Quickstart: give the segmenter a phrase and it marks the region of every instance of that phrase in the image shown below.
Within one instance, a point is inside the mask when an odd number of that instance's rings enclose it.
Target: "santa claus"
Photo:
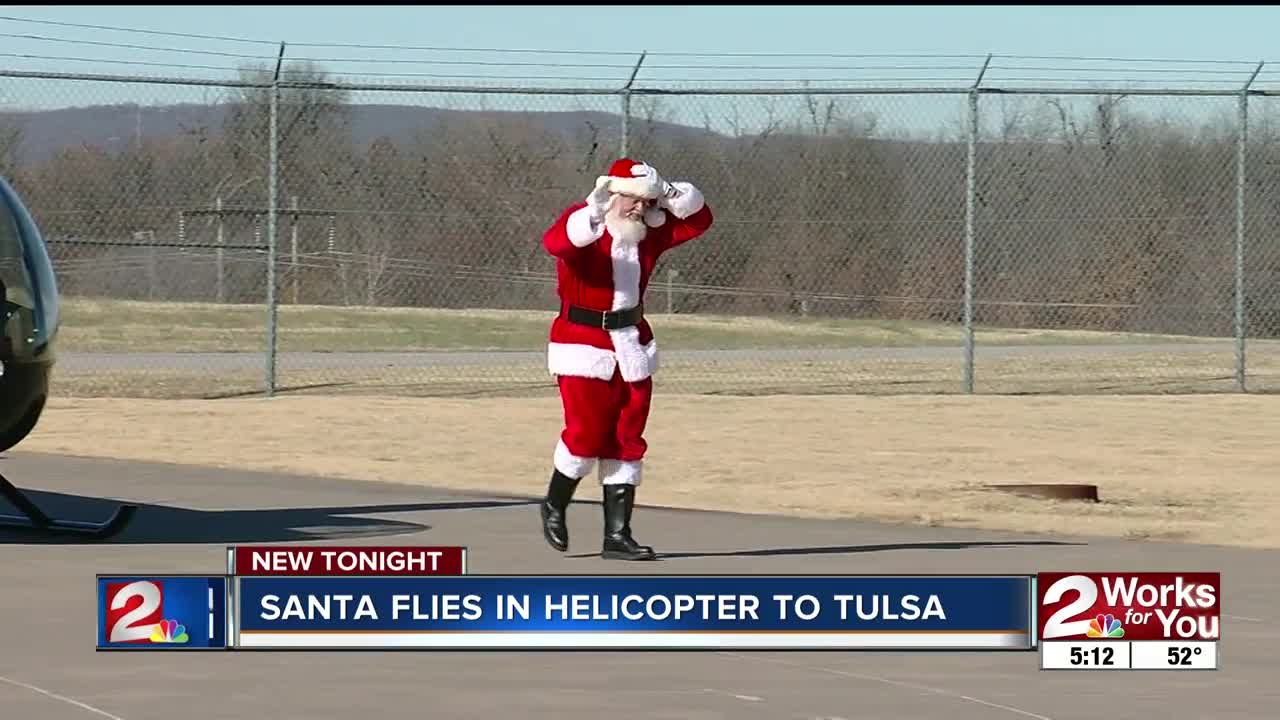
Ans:
[[[557,379],[564,412],[564,426],[552,454],[553,473],[541,511],[545,539],[555,550],[567,551],[569,541],[565,512],[580,481],[597,466],[603,493],[604,520],[603,557],[617,559],[654,559],[655,552],[632,538],[631,518],[647,445],[644,436],[658,356],[653,332],[643,312],[642,298],[658,260],[666,252],[703,234],[714,222],[700,189],[688,182],[667,182],[648,164],[624,158],[613,163],[607,175],[599,177],[590,196],[564,210],[543,236],[544,248],[557,259],[558,291],[561,307],[550,328],[547,368]]]

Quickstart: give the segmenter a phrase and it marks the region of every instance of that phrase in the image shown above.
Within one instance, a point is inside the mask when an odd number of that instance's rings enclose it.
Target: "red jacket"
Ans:
[[[646,319],[637,326],[613,331],[571,323],[564,315],[570,304],[600,311],[625,310],[640,304],[660,255],[703,234],[713,223],[712,212],[697,188],[687,183],[671,183],[683,191],[666,210],[652,211],[646,222],[650,227],[644,240],[635,248],[616,247],[608,230],[602,225],[594,242],[587,217],[587,203],[579,202],[564,210],[543,236],[544,248],[557,259],[558,293],[562,306],[549,331],[548,368],[553,375],[572,375],[609,380],[617,368],[625,381],[632,382],[649,377],[657,368],[657,349],[652,329]]]

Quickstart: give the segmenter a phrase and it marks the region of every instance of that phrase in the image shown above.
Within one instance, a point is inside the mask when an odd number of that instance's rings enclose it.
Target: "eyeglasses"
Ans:
[[[642,205],[645,207],[651,208],[657,205],[657,199],[650,199],[624,193],[618,193],[620,196]]]

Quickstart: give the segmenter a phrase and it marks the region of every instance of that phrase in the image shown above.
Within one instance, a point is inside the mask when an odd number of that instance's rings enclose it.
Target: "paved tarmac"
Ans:
[[[1093,539],[1033,537],[1004,533],[640,508],[634,520],[637,536],[668,555],[657,563],[613,563],[594,557],[600,525],[600,506],[582,502],[570,508],[574,546],[566,556],[550,551],[538,533],[536,508],[530,500],[465,495],[419,487],[12,453],[0,458],[0,471],[55,509],[99,517],[106,508],[90,498],[111,497],[145,504],[128,532],[104,544],[56,543],[0,534],[0,719],[213,720],[516,718],[568,720],[639,718],[695,720],[915,718],[973,720],[1008,718],[1142,720],[1275,718],[1280,707],[1280,628],[1280,552]],[[759,652],[593,652],[95,653],[94,574],[100,573],[223,572],[228,543],[465,544],[472,573],[887,573],[1031,572],[1053,570],[1220,570],[1225,584],[1222,669],[1215,672],[1042,672],[1035,653]],[[543,478],[530,478],[530,493],[541,492]],[[595,500],[586,485],[580,497]]]

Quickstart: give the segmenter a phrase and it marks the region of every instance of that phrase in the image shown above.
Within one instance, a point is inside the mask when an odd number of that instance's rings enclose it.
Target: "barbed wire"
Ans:
[[[401,78],[483,82],[604,83],[645,89],[674,83],[682,86],[757,83],[769,85],[838,84],[944,83],[964,88],[981,78],[984,82],[1009,85],[1046,84],[1050,86],[1100,84],[1141,87],[1159,84],[1236,89],[1260,74],[1259,61],[1062,55],[891,53],[612,51],[448,46],[346,42],[296,42],[46,20],[0,15],[0,22],[151,35],[212,42],[270,45],[285,50],[280,76],[336,82]],[[190,61],[202,56],[256,61],[272,68],[279,55],[192,47],[197,44],[157,45],[41,33],[2,32],[0,36],[12,40],[1,57],[45,64],[28,70],[50,70],[49,63],[95,63],[236,76],[252,70],[244,66],[229,67]],[[171,56],[164,60],[104,57],[89,52],[90,47],[159,53]],[[57,43],[85,51],[67,55],[27,50],[22,44]],[[499,59],[466,59],[416,56],[425,53],[490,54]],[[349,58],[331,53],[299,55],[287,49],[360,51]],[[445,72],[445,68],[481,68],[493,72]],[[617,74],[586,75],[583,69],[616,70]],[[406,68],[407,72],[384,72],[376,68],[389,65]],[[857,61],[852,64],[814,63],[815,59]],[[553,69],[556,73],[527,74],[527,68]],[[376,57],[373,51],[392,51],[396,57]],[[610,58],[599,62],[578,61],[587,57]],[[323,67],[299,70],[302,62]],[[1088,67],[1089,63],[1108,63],[1110,67]],[[725,63],[724,59],[740,59],[742,63]],[[691,59],[706,59],[707,63],[687,62]],[[531,59],[535,54],[554,59]],[[797,63],[779,64],[783,58]]]

